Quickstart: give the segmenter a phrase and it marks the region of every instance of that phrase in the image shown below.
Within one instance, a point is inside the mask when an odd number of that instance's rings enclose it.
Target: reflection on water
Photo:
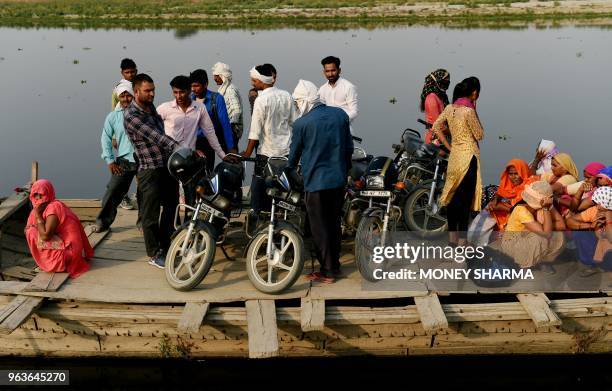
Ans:
[[[561,149],[571,153],[580,167],[595,159],[609,164],[610,126],[607,117],[612,101],[607,75],[612,58],[609,44],[612,32],[599,28],[519,29],[512,30],[450,29],[435,27],[398,27],[383,29],[352,29],[341,31],[309,31],[288,29],[268,31],[151,30],[143,31],[110,30],[0,29],[0,81],[4,91],[0,96],[1,139],[0,146],[0,195],[27,181],[31,159],[40,161],[41,175],[55,182],[59,197],[101,197],[109,172],[100,158],[100,132],[105,117],[110,110],[111,89],[119,78],[119,62],[124,56],[135,59],[140,71],[150,73],[157,85],[156,104],[172,99],[169,82],[176,74],[186,74],[196,68],[208,69],[218,60],[232,65],[235,83],[242,93],[244,103],[249,86],[248,70],[255,64],[272,62],[279,71],[278,87],[292,91],[300,77],[322,85],[320,59],[331,54],[341,57],[344,76],[359,87],[360,113],[354,127],[370,154],[391,154],[391,144],[398,142],[402,130],[407,127],[419,128],[415,120],[423,115],[416,110],[423,78],[431,70],[442,67],[450,70],[453,84],[466,76],[477,75],[484,86],[477,109],[487,134],[482,144],[482,170],[485,182],[496,182],[505,162],[515,156],[529,160],[540,138],[555,140]],[[248,109],[244,121],[250,119]]]

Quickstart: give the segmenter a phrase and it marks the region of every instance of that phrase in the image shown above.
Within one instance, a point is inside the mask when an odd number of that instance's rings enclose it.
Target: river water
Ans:
[[[5,194],[28,180],[31,160],[40,161],[40,176],[54,181],[59,198],[101,197],[109,174],[100,156],[100,134],[104,119],[110,109],[111,90],[119,77],[119,62],[124,57],[134,58],[141,71],[151,74],[157,85],[156,104],[172,99],[169,82],[173,76],[201,68],[208,70],[217,60],[230,64],[234,73],[234,81],[245,101],[249,85],[248,70],[255,64],[270,62],[279,70],[278,87],[292,91],[300,77],[322,85],[320,58],[332,54],[342,58],[343,75],[358,86],[360,113],[354,125],[355,133],[363,138],[367,152],[377,155],[391,154],[391,145],[398,142],[402,130],[407,127],[417,127],[419,96],[425,74],[442,66],[451,72],[452,86],[465,77],[473,75],[480,77],[483,88],[477,108],[487,135],[482,143],[482,171],[485,183],[496,182],[505,162],[515,156],[530,160],[536,145],[542,138],[556,141],[561,150],[571,153],[579,167],[594,159],[610,164],[609,146],[612,140],[608,115],[612,106],[610,75],[612,30],[593,27],[531,28],[510,30],[470,29],[449,29],[437,27],[395,27],[370,30],[314,31],[290,29],[263,31],[240,30],[179,32],[171,30],[147,30],[143,31],[0,28],[0,194]],[[250,117],[246,108],[245,122],[247,130]]]

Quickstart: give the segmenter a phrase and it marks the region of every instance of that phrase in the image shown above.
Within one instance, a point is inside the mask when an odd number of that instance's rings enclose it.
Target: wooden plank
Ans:
[[[18,210],[28,202],[28,192],[20,192],[12,195],[5,199],[0,205],[0,225],[9,218]]]
[[[437,294],[431,293],[426,296],[414,298],[415,302],[423,327],[427,333],[433,335],[448,328],[448,321],[443,310]]]
[[[562,324],[562,322],[558,315],[549,306],[550,301],[544,293],[531,293],[527,294],[519,294],[516,296],[537,327],[545,327],[558,326]]]
[[[0,272],[3,276],[15,278],[23,280],[31,280],[38,274],[31,269],[33,268],[29,268],[21,266],[12,266],[5,269],[0,270]]]
[[[205,317],[209,307],[209,303],[186,303],[178,324],[178,331],[186,333],[197,333]]]
[[[25,296],[16,296],[8,305],[4,307],[0,313],[0,322],[4,321],[7,317],[11,315],[18,307],[26,301],[27,297]]]
[[[68,279],[69,275],[68,273],[55,273],[39,272],[33,280],[24,288],[24,292],[40,292],[47,291],[52,292],[57,291],[62,284]]]
[[[325,301],[320,299],[313,299],[308,296],[301,299],[301,312],[300,319],[302,331],[306,332],[313,331],[319,331],[324,328],[325,318]]]
[[[245,304],[247,312],[248,334],[249,358],[262,358],[275,357],[279,355],[278,331],[277,329],[275,304],[274,300],[248,300]]]
[[[37,297],[26,297],[24,301],[7,317],[0,323],[0,335],[6,335],[11,333],[30,317],[41,304],[45,298]],[[19,295],[15,300],[21,299]]]
[[[38,180],[38,178],[39,166],[37,161],[32,161],[31,168],[31,182],[32,184]]]
[[[91,246],[94,248],[108,235],[110,231],[108,230],[107,230],[103,232],[93,232],[93,229],[94,225],[90,225],[85,227],[85,232],[87,235]]]

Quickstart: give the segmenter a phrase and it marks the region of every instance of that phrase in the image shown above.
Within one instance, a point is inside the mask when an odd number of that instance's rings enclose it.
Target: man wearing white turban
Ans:
[[[113,94],[118,97],[118,102],[114,110],[106,117],[101,136],[102,158],[108,165],[111,177],[101,203],[102,207],[97,217],[95,229],[100,232],[108,229],[115,219],[117,212],[117,208],[127,194],[137,170],[137,166],[133,156],[134,150],[131,142],[124,129],[124,109],[128,107],[132,100],[134,94],[131,81],[122,81],[115,87]],[[113,138],[117,143],[116,154],[113,149]]]
[[[224,98],[230,123],[236,142],[238,142],[243,133],[243,107],[239,92],[232,82],[232,72],[228,65],[224,63],[218,62],[212,67],[212,72],[215,82],[219,86],[218,91]]]
[[[301,171],[304,177],[305,201],[311,231],[317,251],[317,257],[320,264],[320,271],[309,274],[306,278],[326,283],[333,283],[340,273],[340,248],[341,230],[340,219],[346,181],[353,151],[353,142],[350,130],[350,118],[341,108],[327,106],[321,102],[316,86],[309,81],[300,80],[293,93],[300,115],[294,124],[289,157],[289,168],[296,168],[301,160]]]
[[[250,157],[256,146],[258,162],[256,162],[251,186],[251,206],[252,210],[248,221],[250,230],[252,222],[256,222],[259,212],[268,206],[269,200],[265,193],[265,182],[263,176],[263,170],[269,157],[284,157],[288,155],[290,146],[293,123],[297,117],[297,112],[292,98],[289,92],[274,87],[275,80],[274,73],[274,67],[270,64],[263,64],[250,69],[251,85],[260,92],[254,104],[248,143],[246,150],[241,154],[245,157]]]

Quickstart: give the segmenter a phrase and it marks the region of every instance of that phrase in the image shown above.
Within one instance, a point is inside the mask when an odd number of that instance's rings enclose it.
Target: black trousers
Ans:
[[[178,183],[175,179],[171,177],[166,168],[161,168],[144,170],[137,173],[140,200],[139,201],[139,213],[141,220],[146,250],[148,256],[152,257],[161,252],[166,252],[170,243],[170,238],[174,230],[173,220],[178,202]]]
[[[306,192],[305,197],[305,201],[308,217],[311,232],[315,246],[318,260],[320,264],[320,272],[326,276],[331,276],[335,273],[339,272],[340,266],[339,262],[341,246],[341,213],[345,190],[344,187],[333,189],[329,189],[313,192]]]
[[[477,180],[478,164],[477,159],[474,155],[470,162],[469,168],[466,174],[456,190],[452,198],[447,207],[448,229],[449,232],[459,232],[459,238],[466,238],[466,234],[468,229],[471,209],[476,187]]]
[[[137,167],[135,163],[131,163],[127,160],[119,157],[116,162],[123,170],[123,175],[112,175],[107,185],[105,194],[104,194],[101,205],[101,210],[96,219],[97,224],[104,229],[109,228],[115,220],[117,213],[117,208],[128,192],[133,179],[136,174]]]

